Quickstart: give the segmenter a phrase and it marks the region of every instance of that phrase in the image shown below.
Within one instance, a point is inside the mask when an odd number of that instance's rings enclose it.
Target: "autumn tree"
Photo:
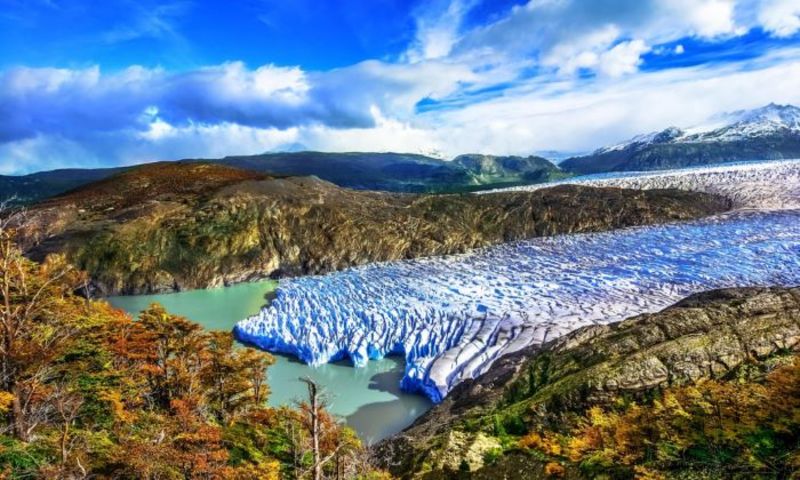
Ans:
[[[764,381],[709,380],[698,384],[666,389],[649,404],[631,404],[622,409],[608,407],[592,406],[579,421],[565,432],[546,431],[527,435],[520,442],[520,446],[535,449],[548,455],[579,464],[590,475],[609,475],[613,477],[665,478],[677,470],[711,471],[721,475],[748,473],[776,478],[797,478],[800,464],[800,356],[795,355],[787,363],[770,372]]]
[[[135,319],[102,301],[95,301],[76,294],[77,289],[85,292],[86,278],[57,254],[38,264],[26,258],[15,243],[13,225],[0,212],[0,417],[5,419],[0,432],[0,477],[61,479],[106,478],[169,479],[276,479],[282,475],[300,478],[355,478],[373,471],[357,458],[366,455],[354,435],[327,412],[315,383],[314,395],[297,408],[267,406],[266,368],[274,362],[269,354],[236,345],[230,332],[205,332],[200,326],[153,304]]]
[[[26,443],[38,425],[47,420],[49,409],[47,399],[52,393],[48,383],[53,378],[56,360],[63,355],[89,318],[86,302],[72,293],[83,281],[83,276],[67,264],[63,256],[51,256],[40,265],[26,259],[14,242],[15,232],[10,219],[0,220],[0,388],[11,396],[10,422],[14,435]]]
[[[208,405],[215,418],[222,423],[228,423],[248,407],[262,406],[267,397],[266,374],[267,368],[275,361],[271,355],[248,348],[236,348],[232,336],[227,332],[210,332],[206,337],[206,360],[202,373],[204,382],[208,385]]]

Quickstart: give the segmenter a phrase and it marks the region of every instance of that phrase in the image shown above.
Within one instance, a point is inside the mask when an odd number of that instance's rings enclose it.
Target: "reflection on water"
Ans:
[[[346,417],[347,423],[358,432],[360,436],[366,443],[371,444],[406,427],[415,419],[427,411],[431,405],[427,399],[419,395],[409,395],[399,389],[399,378],[403,376],[404,362],[403,358],[391,357],[386,360],[394,363],[391,370],[372,375],[368,389],[383,392],[394,399],[393,400],[365,403],[358,407],[356,411]]]
[[[408,394],[400,391],[399,384],[404,372],[404,362],[402,358],[388,358],[378,361],[370,361],[365,368],[353,368],[346,362],[339,362],[312,368],[288,356],[276,356],[276,363],[268,370],[269,384],[272,391],[268,402],[274,406],[291,404],[305,396],[306,388],[297,378],[309,377],[325,387],[330,405],[329,411],[343,418],[359,435],[368,444],[401,430],[432,406],[423,396]],[[273,281],[261,281],[236,285],[231,287],[166,294],[110,297],[106,299],[113,305],[135,315],[153,302],[161,303],[169,312],[187,317],[208,329],[229,331],[237,321],[256,313],[278,284]]]

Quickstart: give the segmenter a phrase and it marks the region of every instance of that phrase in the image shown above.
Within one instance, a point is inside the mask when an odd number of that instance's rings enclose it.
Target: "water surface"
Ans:
[[[402,358],[391,357],[371,362],[365,368],[353,368],[349,363],[339,362],[313,368],[287,356],[276,356],[276,363],[268,369],[269,384],[272,391],[268,403],[274,406],[290,405],[305,395],[305,387],[297,378],[308,376],[323,385],[328,393],[331,412],[345,419],[346,423],[356,430],[364,442],[371,443],[401,430],[430,408],[430,402],[422,396],[400,392],[399,384],[404,372],[404,362]],[[221,288],[166,294],[108,297],[108,302],[134,315],[157,301],[172,313],[184,316],[210,330],[230,331],[236,322],[256,313],[266,302],[265,296],[271,293],[278,286],[276,281],[259,281]]]

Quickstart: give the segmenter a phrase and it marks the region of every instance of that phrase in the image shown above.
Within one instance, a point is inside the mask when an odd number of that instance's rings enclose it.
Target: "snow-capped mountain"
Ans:
[[[710,128],[701,126],[689,129],[676,140],[684,142],[734,141],[778,134],[800,134],[800,108],[790,105],[777,105],[773,103],[761,108],[733,112],[720,116],[716,125],[712,124]]]
[[[704,124],[684,129],[672,126],[661,131],[640,135],[621,143],[599,149],[589,155],[569,159],[561,163],[561,168],[578,173],[594,173],[615,171],[653,170],[741,161],[800,158],[800,108],[790,105],[771,104],[757,109],[732,112],[716,116]]]

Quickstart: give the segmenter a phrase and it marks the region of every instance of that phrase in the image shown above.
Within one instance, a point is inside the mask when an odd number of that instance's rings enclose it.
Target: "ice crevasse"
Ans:
[[[270,351],[291,354],[313,366],[349,357],[356,367],[389,354],[404,355],[407,364],[401,387],[409,391],[420,391],[437,403],[460,381],[482,374],[498,357],[555,338],[584,325],[613,322],[638,314],[657,311],[690,294],[707,289],[755,285],[800,285],[800,196],[785,195],[800,186],[800,162],[778,162],[772,168],[782,168],[780,183],[766,180],[775,170],[731,167],[729,171],[709,169],[716,175],[708,184],[720,189],[720,177],[728,184],[740,183],[735,190],[747,209],[692,222],[625,229],[610,232],[541,238],[477,250],[466,254],[368,265],[321,276],[282,280],[272,302],[255,315],[239,322],[233,330],[238,339]],[[756,209],[759,199],[777,199],[763,191],[769,187],[781,191],[779,209]],[[673,172],[674,183],[688,189],[686,175],[702,174],[695,169],[689,173]],[[658,176],[658,187],[670,186],[669,176]],[[787,165],[794,169],[795,179],[785,171]],[[748,197],[743,191],[758,190]]]

